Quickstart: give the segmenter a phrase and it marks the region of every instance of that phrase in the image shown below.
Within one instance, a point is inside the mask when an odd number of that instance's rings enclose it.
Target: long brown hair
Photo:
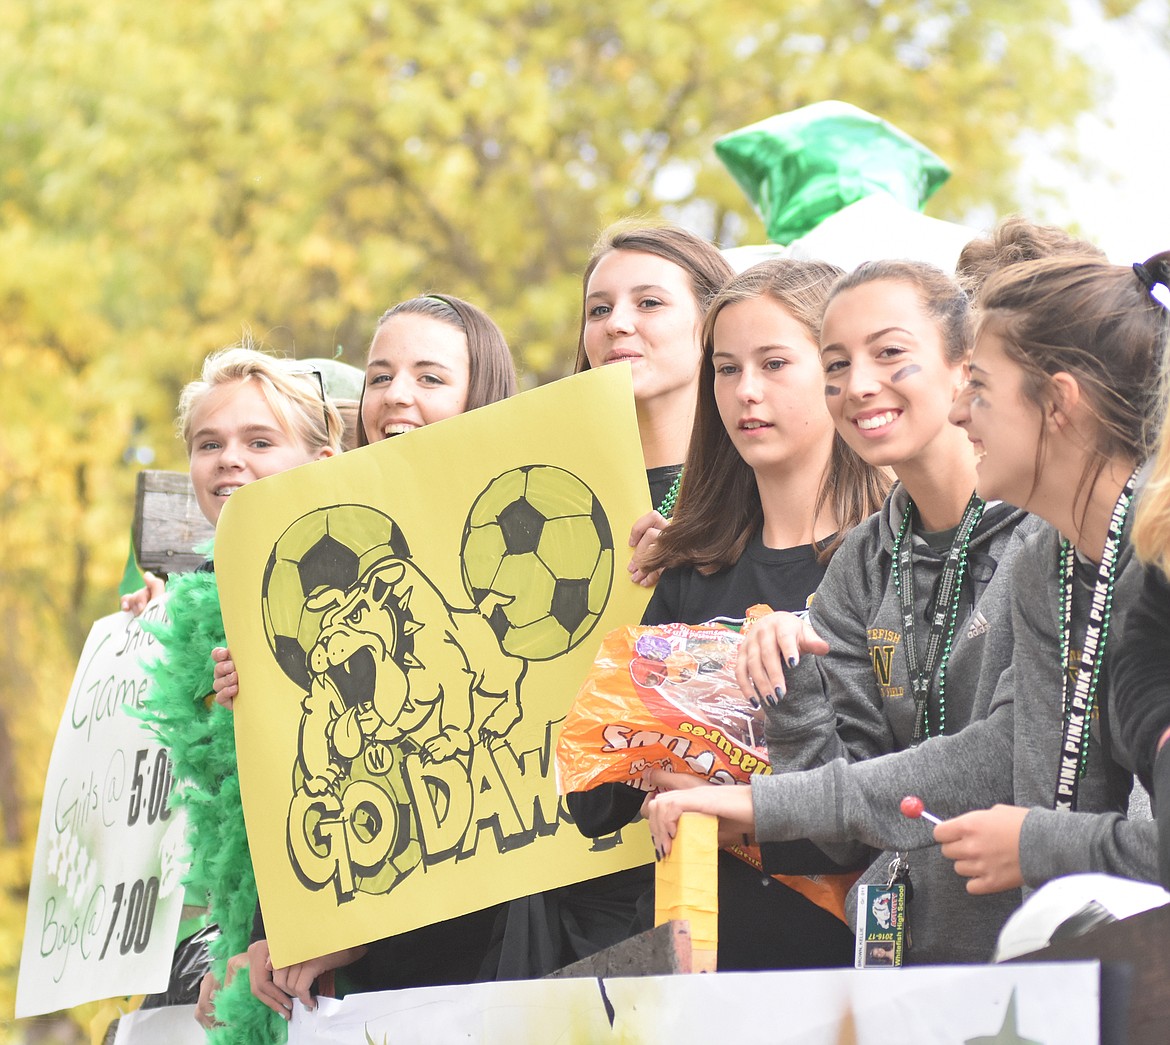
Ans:
[[[715,323],[722,310],[736,303],[766,297],[778,303],[805,327],[814,343],[819,342],[821,318],[830,291],[842,270],[823,262],[778,259],[758,264],[732,279],[713,299],[705,319],[701,337],[703,353],[696,415],[677,504],[671,525],[660,534],[646,566],[652,570],[687,564],[708,575],[737,562],[763,524],[763,510],[754,472],[738,453],[720,417],[714,391],[715,371],[713,360]],[[836,534],[819,555],[826,562],[851,528],[880,507],[891,485],[885,471],[868,465],[834,432],[831,455],[814,510],[814,519],[830,503],[839,526]]]
[[[1091,258],[1055,258],[1008,267],[988,280],[979,295],[979,330],[990,330],[1002,337],[1004,353],[1024,370],[1022,394],[1043,412],[1056,401],[1052,376],[1062,372],[1074,376],[1096,421],[1095,444],[1074,494],[1074,505],[1089,494],[1111,458],[1119,456],[1144,461],[1154,449],[1163,405],[1158,380],[1169,340],[1167,309],[1150,292],[1170,282],[1170,252],[1163,252],[1139,266],[1119,266]],[[1163,454],[1152,485],[1143,497],[1135,535],[1142,554],[1156,561],[1165,556],[1165,531],[1157,538],[1157,528],[1141,517],[1157,513],[1159,482],[1167,470]],[[1036,459],[1036,480],[1045,449],[1045,430],[1042,425]]]
[[[590,277],[602,258],[614,251],[626,251],[650,254],[676,264],[688,274],[692,292],[700,315],[704,315],[716,292],[733,274],[733,269],[716,247],[705,239],[679,226],[650,224],[626,221],[611,226],[603,232],[596,242],[582,277],[582,303],[577,356],[574,368],[575,374],[591,368],[585,351],[586,299]]]
[[[465,334],[468,343],[469,383],[466,412],[511,397],[517,389],[514,363],[506,341],[498,326],[480,308],[452,295],[429,294],[404,301],[385,311],[376,325],[374,339],[385,322],[397,315],[409,314],[422,315],[446,323]],[[370,445],[361,420],[365,384],[358,406],[358,446]]]

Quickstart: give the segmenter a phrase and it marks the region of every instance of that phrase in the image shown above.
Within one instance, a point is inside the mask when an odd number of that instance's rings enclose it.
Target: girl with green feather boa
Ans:
[[[178,784],[172,802],[186,811],[191,862],[187,884],[207,894],[210,919],[220,928],[210,945],[211,967],[203,982],[196,1014],[214,1045],[260,1045],[285,1041],[286,1023],[251,994],[247,975],[232,976],[246,961],[257,895],[242,810],[231,714],[212,700],[213,650],[225,642],[214,568],[210,561],[196,572],[173,577],[168,584],[167,622],[156,629],[164,653],[153,669],[153,682],[142,717],[169,750]],[[302,366],[243,346],[217,352],[205,360],[200,378],[182,389],[177,420],[189,454],[191,479],[198,506],[214,526],[227,499],[244,484],[338,453],[343,429],[341,418],[312,374]],[[158,589],[157,581],[127,600],[123,608],[139,610]]]

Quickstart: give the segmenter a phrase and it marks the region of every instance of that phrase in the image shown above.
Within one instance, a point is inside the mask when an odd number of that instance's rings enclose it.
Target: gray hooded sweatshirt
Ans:
[[[933,842],[931,823],[903,818],[898,807],[903,795],[917,794],[933,814],[945,818],[1000,802],[1029,807],[1021,835],[1021,868],[1027,888],[1063,874],[1094,870],[1147,880],[1157,878],[1156,837],[1153,823],[1125,818],[1133,777],[1120,765],[1097,717],[1091,724],[1087,773],[1080,783],[1077,813],[1053,810],[1063,718],[1058,626],[1058,534],[1033,518],[1019,526],[970,618],[958,626],[947,686],[947,705],[968,708],[968,723],[960,732],[927,740],[916,747],[864,762],[857,761],[847,740],[857,732],[847,721],[857,705],[830,682],[812,695],[832,703],[843,727],[839,740],[801,748],[792,742],[789,709],[781,705],[769,740],[774,766],[799,756],[812,771],[754,778],[752,791],[760,840],[810,839],[822,846],[853,839],[881,849],[908,851],[914,894],[908,909],[912,945],[906,960],[920,963],[988,960],[1002,921],[1019,900],[1018,891],[973,898]],[[1141,573],[1126,542],[1118,561],[1112,623],[1095,704],[1107,708],[1110,663],[1125,640],[1126,611],[1135,599]],[[862,881],[883,879],[888,854],[876,861]],[[1092,570],[1078,571],[1079,605],[1085,605],[1084,586],[1092,587]],[[1079,650],[1086,623],[1075,618],[1071,645]],[[834,657],[818,658],[817,675],[823,678]],[[889,630],[901,633],[897,619]],[[864,710],[866,721],[877,712]]]
[[[840,863],[856,865],[865,851],[858,841],[880,850],[930,845],[929,824],[906,821],[897,810],[901,796],[915,792],[891,780],[875,792],[889,821],[907,833],[892,839],[844,826],[845,816],[836,796],[816,787],[824,772],[793,775],[794,771],[823,766],[843,771],[867,760],[911,747],[916,711],[904,648],[902,612],[892,573],[894,541],[910,498],[899,484],[879,512],[855,529],[838,549],[811,605],[810,623],[831,648],[829,656],[804,658],[788,675],[787,697],[768,713],[766,732],[774,775],[753,781],[758,837],[763,841],[810,839]],[[969,543],[968,563],[946,676],[944,733],[953,734],[987,717],[998,679],[1011,660],[1012,638],[1009,617],[1011,565],[1026,536],[1042,524],[1007,504],[989,504]],[[907,962],[981,961],[989,958],[999,926],[1019,901],[1019,893],[975,901],[935,846],[909,859],[913,897],[908,906],[910,945]],[[919,657],[923,659],[936,590],[947,552],[932,549],[921,535],[912,535]],[[965,925],[959,933],[934,931],[955,909],[979,908],[963,920],[987,928],[973,937]],[[767,847],[769,872],[800,871],[801,851],[794,848],[791,864],[783,852]],[[887,881],[892,850],[875,859],[860,881]],[[930,710],[930,735],[940,732],[938,687],[934,685]],[[1011,801],[1011,777],[1001,776],[998,801]],[[799,795],[799,810],[789,796]]]

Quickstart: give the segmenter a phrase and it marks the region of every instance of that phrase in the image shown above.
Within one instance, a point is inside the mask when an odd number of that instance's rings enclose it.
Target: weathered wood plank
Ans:
[[[581,978],[667,975],[692,972],[692,953],[690,927],[685,921],[670,921],[549,974],[546,978]]]
[[[192,550],[212,538],[214,530],[199,509],[188,475],[184,473],[155,470],[144,470],[138,474],[133,531],[134,550],[140,569],[166,574],[193,571],[206,557]]]

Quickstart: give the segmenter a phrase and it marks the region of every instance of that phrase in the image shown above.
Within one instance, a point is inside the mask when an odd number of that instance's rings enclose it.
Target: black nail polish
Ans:
[[[789,667],[795,667],[798,662],[796,656],[789,657],[787,662]]]
[[[757,709],[761,706],[760,702],[757,698],[753,697],[749,697],[749,703],[752,708]]]

